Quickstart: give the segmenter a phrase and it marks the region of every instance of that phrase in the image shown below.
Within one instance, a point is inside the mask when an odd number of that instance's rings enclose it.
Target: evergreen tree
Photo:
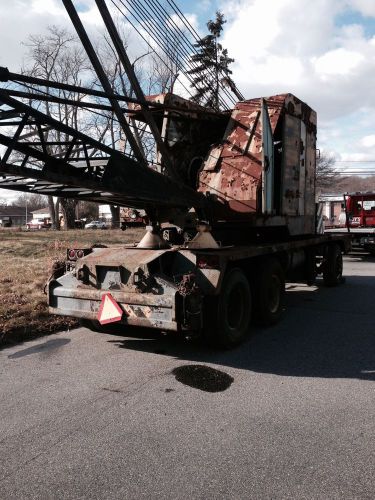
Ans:
[[[215,20],[208,21],[207,26],[209,34],[202,38],[194,45],[197,49],[197,53],[193,54],[190,59],[192,69],[187,72],[194,77],[191,85],[196,92],[192,99],[198,103],[214,109],[219,110],[220,106],[220,81],[223,76],[230,80],[229,76],[233,72],[229,69],[229,65],[235,61],[228,56],[228,52],[218,41],[223,30],[223,26],[226,22],[222,13],[217,11]]]

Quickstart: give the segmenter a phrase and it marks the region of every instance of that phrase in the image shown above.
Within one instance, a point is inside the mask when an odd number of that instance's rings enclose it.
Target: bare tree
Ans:
[[[28,49],[28,66],[22,70],[23,73],[48,80],[63,82],[78,86],[82,86],[82,81],[87,75],[89,67],[85,53],[73,35],[63,28],[50,25],[46,35],[30,35],[25,45]],[[77,107],[67,104],[58,104],[44,101],[35,103],[48,115],[73,128],[83,131],[87,128],[84,120]],[[50,195],[48,201],[52,223],[57,230],[60,226],[59,211],[60,204],[64,217],[66,229],[74,228],[76,199],[58,198],[55,203]],[[64,90],[55,90],[54,95],[61,98],[80,100],[85,96]],[[45,140],[60,142],[69,140],[59,131],[50,130],[46,134]],[[48,146],[51,155],[61,155],[68,146]],[[42,91],[49,90],[37,87],[36,89]]]
[[[172,40],[167,37],[165,47],[166,51],[163,52],[155,50],[151,55],[151,60],[149,65],[148,78],[148,94],[159,93],[173,93],[176,81],[179,75],[179,44],[178,40],[174,45]]]
[[[28,210],[31,211],[46,208],[48,201],[47,196],[39,194],[29,193],[23,193],[16,198],[11,204],[13,206],[19,206],[24,207],[27,205]]]
[[[375,175],[364,176],[354,175],[350,175],[348,176],[343,176],[340,182],[339,186],[340,188],[340,192],[346,192],[375,191]]]
[[[99,83],[78,40],[64,28],[51,26],[45,35],[31,35],[25,44],[28,49],[27,65],[22,70],[26,74],[44,79],[66,83],[77,86],[95,88]],[[73,105],[46,101],[38,101],[35,97],[29,102],[48,115],[75,129],[86,133],[97,140],[123,152],[130,153],[130,147],[121,126],[112,112],[103,110],[98,111],[83,109]],[[159,57],[159,64],[156,63],[155,53],[146,52],[137,57],[133,62],[133,66],[146,94],[172,91],[178,74],[177,53],[179,48],[171,42],[169,55]],[[98,37],[96,49],[114,93],[132,96],[132,89],[117,53],[108,35],[104,34]],[[148,163],[156,162],[156,146],[147,124],[130,115],[127,119],[140,149]],[[61,205],[67,229],[73,227],[77,212],[76,208],[78,201],[73,199],[58,198],[56,202],[49,195],[48,203],[54,227],[59,228],[59,209]],[[34,86],[30,86],[30,91],[46,92],[58,98],[77,101],[90,99],[102,104],[109,104],[105,99],[89,97],[78,93],[65,90]],[[50,130],[45,135],[46,141],[59,143],[69,142],[69,138],[57,130]],[[59,145],[50,147],[48,152],[51,156],[63,154],[68,146]],[[125,25],[120,23],[118,27],[123,43],[127,49],[127,33]],[[112,220],[119,221],[119,207],[112,207]],[[167,59],[164,65],[160,61],[160,57]],[[149,56],[145,69],[142,64],[145,60]],[[89,157],[96,153],[94,149],[89,152]]]
[[[340,176],[335,167],[335,157],[329,155],[325,153],[321,153],[317,159],[316,170],[316,187],[322,191],[326,191],[337,187],[337,185],[340,181]]]
[[[79,219],[87,219],[94,220],[98,219],[99,215],[99,207],[98,203],[88,201],[80,200],[77,205],[76,208],[76,218]]]

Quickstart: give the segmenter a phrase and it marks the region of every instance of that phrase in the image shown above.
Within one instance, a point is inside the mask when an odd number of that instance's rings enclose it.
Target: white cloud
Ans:
[[[38,14],[48,14],[54,16],[66,16],[66,12],[62,5],[54,0],[32,0],[31,5],[31,12]]]
[[[359,12],[364,16],[373,17],[375,17],[375,4],[374,0],[350,0],[348,3],[351,8]]]
[[[346,75],[352,73],[364,59],[364,56],[360,53],[342,48],[339,48],[334,50],[327,52],[322,56],[318,58],[313,58],[313,64],[317,73],[322,76],[329,75]]]
[[[174,14],[169,18],[170,20],[170,25],[172,29],[176,29],[176,26],[181,29],[186,31],[186,26],[181,17],[176,14]],[[189,22],[196,31],[198,28],[198,22],[197,15],[195,14],[185,14],[186,20],[187,18],[188,24]]]
[[[367,148],[370,148],[375,146],[375,136],[373,133],[372,135],[368,135],[362,138],[361,143],[361,145]]]

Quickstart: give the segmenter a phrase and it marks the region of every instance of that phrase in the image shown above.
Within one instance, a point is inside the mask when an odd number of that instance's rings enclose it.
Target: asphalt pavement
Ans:
[[[98,334],[82,328],[41,338],[0,351],[0,499],[303,499],[374,499],[375,490],[375,258],[358,254],[345,257],[346,284],[336,288],[288,285],[285,311],[280,325],[266,329],[254,328],[253,334],[243,346],[228,352],[213,352],[194,343],[156,332],[132,330],[123,334]],[[207,379],[200,389],[187,384],[199,385],[199,369]],[[178,367],[188,366],[186,373]]]

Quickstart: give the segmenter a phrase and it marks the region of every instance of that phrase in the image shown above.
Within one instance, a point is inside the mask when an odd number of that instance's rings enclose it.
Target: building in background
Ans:
[[[319,196],[319,203],[322,204],[322,214],[324,227],[338,226],[340,223],[340,214],[345,213],[345,209],[344,198],[343,194],[327,194]]]
[[[106,204],[102,204],[100,205],[99,206],[99,220],[110,221],[112,220],[112,214],[110,209],[110,205]]]
[[[32,214],[27,212],[27,221],[26,218],[26,208],[17,206],[0,206],[0,227],[4,227],[25,226],[32,218]]]

